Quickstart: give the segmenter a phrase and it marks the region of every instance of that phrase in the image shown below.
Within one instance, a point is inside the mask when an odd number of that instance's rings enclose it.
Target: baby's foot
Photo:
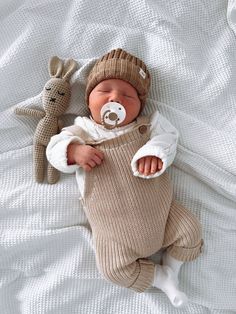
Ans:
[[[186,305],[188,301],[186,294],[176,288],[177,289],[168,289],[164,291],[169,299],[173,306],[177,307],[181,307]]]
[[[174,273],[170,267],[166,266],[164,266],[156,265],[154,282],[153,283],[154,286],[160,289],[166,294],[173,306],[178,307],[184,306],[188,301],[187,297],[183,292],[178,289],[178,284],[176,280],[176,277]]]

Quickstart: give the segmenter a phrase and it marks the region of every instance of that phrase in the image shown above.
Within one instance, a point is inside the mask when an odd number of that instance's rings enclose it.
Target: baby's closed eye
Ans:
[[[123,96],[128,98],[132,98],[134,97],[128,94],[124,94]]]

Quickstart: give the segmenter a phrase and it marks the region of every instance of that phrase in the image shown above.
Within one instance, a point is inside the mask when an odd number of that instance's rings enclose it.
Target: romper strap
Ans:
[[[84,140],[84,141],[87,145],[88,141],[90,143],[95,143],[94,139],[90,136],[90,134],[81,127],[77,125],[72,125],[74,126],[70,126],[63,129],[66,131],[67,131],[71,132],[74,136],[77,136]]]
[[[150,117],[148,116],[138,116],[137,119],[137,124],[140,125],[144,124],[145,125],[149,125],[150,123]]]
[[[88,145],[97,145],[101,144],[105,142],[110,144],[114,142],[116,142],[120,145],[123,140],[128,140],[131,134],[137,133],[144,134],[149,130],[150,122],[150,117],[148,116],[141,116],[137,117],[137,123],[133,129],[127,133],[126,133],[117,137],[118,141],[114,139],[106,140],[95,141],[93,137],[86,131],[81,127],[77,125],[69,126],[71,127],[66,127],[64,130],[71,132],[74,135],[79,137],[84,140],[84,142]],[[123,139],[122,140],[122,141],[119,140]]]

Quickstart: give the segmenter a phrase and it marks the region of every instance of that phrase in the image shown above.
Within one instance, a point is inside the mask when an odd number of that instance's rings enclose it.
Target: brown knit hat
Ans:
[[[86,93],[85,91],[86,103],[88,104],[89,95],[94,88],[102,81],[108,79],[121,79],[131,84],[137,91],[142,107],[144,106],[149,89],[150,85],[150,75],[148,70],[146,66],[143,61],[136,57],[130,54],[122,49],[118,48],[118,49],[113,50],[103,56],[97,61],[89,74],[87,82]]]

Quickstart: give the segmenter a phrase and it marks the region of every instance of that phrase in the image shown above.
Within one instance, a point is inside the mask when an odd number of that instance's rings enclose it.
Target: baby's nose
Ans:
[[[120,100],[119,102],[119,97],[111,97],[109,100],[109,102],[118,102],[119,104]]]
[[[112,102],[120,102],[120,97],[118,93],[114,92],[113,94],[112,92],[109,98],[109,101]]]

